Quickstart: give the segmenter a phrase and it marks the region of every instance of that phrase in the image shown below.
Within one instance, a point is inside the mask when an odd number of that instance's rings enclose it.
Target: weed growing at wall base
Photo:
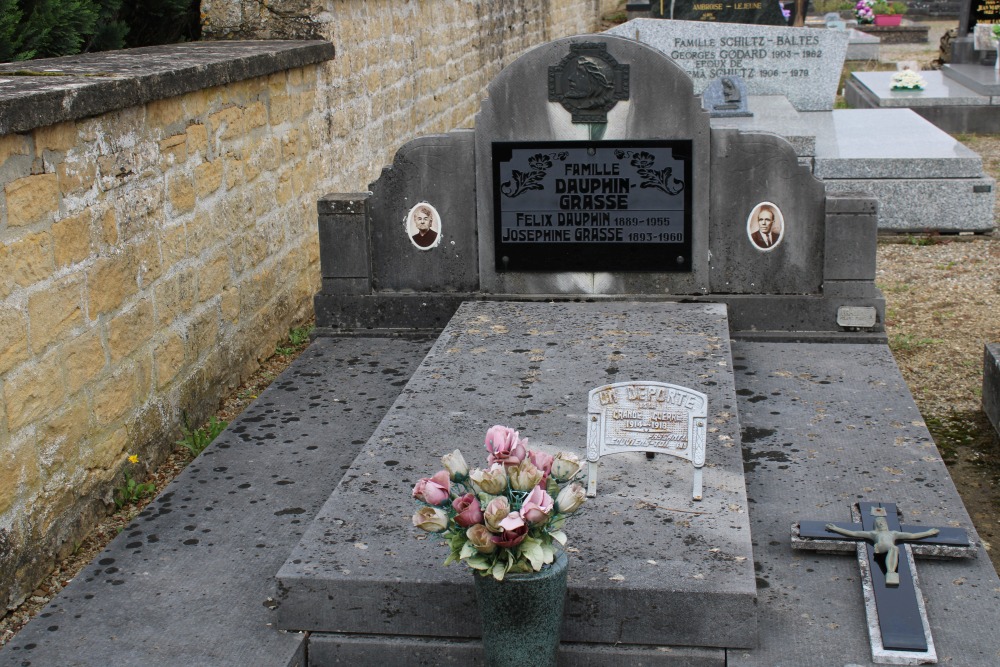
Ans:
[[[279,343],[275,349],[275,354],[285,356],[290,355],[304,348],[309,342],[314,326],[310,325],[291,329],[290,328],[286,345]]]
[[[227,426],[228,422],[224,420],[220,420],[216,417],[212,416],[206,425],[193,430],[190,429],[186,413],[183,418],[185,424],[182,428],[183,437],[175,443],[182,446],[190,451],[193,457],[196,457],[204,451],[207,447]]]
[[[132,504],[145,497],[153,495],[156,490],[154,482],[139,483],[133,476],[131,471],[127,469],[124,472],[124,484],[116,488],[114,494],[114,501],[117,508],[119,509],[128,504]],[[133,465],[138,464],[138,456],[133,454],[128,456],[128,462]]]

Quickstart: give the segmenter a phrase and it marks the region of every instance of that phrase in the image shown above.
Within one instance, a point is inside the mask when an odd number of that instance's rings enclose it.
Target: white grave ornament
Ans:
[[[702,469],[704,465],[707,427],[707,395],[688,388],[654,381],[636,381],[604,385],[590,391],[588,401],[588,418],[587,455],[589,463],[588,496],[597,496],[597,470],[600,457],[623,452],[642,452],[668,454],[691,461],[694,467],[692,498],[702,500]]]

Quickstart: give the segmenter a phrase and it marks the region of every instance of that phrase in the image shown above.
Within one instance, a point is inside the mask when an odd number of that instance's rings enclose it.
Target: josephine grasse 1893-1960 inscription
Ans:
[[[690,140],[650,141],[553,142],[498,142],[493,144],[494,190],[494,221],[497,271],[691,271],[691,192],[692,144]]]

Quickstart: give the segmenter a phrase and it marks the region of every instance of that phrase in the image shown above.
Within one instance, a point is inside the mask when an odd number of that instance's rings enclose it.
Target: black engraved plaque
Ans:
[[[493,143],[495,260],[496,271],[625,271],[690,272],[692,235],[691,202],[692,142],[688,140],[651,140],[647,141],[501,142]]]

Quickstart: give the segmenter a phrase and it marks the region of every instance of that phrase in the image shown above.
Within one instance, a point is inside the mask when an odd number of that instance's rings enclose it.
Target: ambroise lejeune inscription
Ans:
[[[497,271],[691,271],[692,215],[691,192],[692,144],[690,140],[651,140],[647,141],[501,142],[493,143],[494,222]]]

